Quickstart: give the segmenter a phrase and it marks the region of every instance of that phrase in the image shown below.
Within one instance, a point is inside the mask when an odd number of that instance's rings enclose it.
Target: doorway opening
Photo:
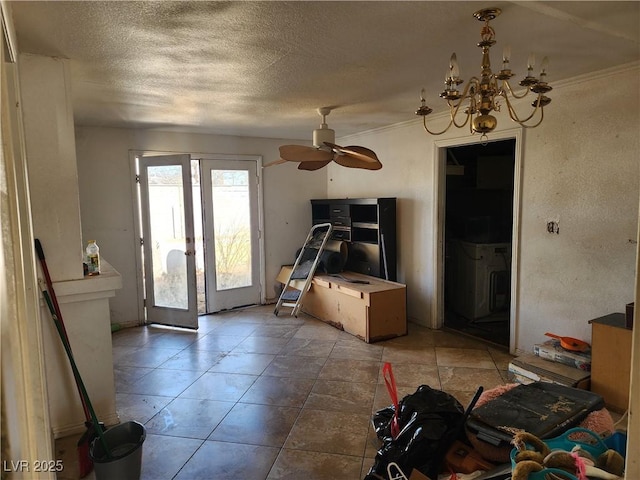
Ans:
[[[516,139],[509,139],[482,145],[477,144],[446,147],[444,249],[444,327],[506,347],[510,345],[512,249],[513,241],[515,159]]]
[[[138,290],[145,293],[139,299],[140,313],[145,322],[187,328],[198,328],[197,316],[262,303],[262,286],[264,282],[264,263],[262,229],[262,198],[259,177],[261,157],[245,155],[210,155],[194,158],[190,154],[169,155],[152,152],[133,155],[138,206],[135,213],[140,242]]]

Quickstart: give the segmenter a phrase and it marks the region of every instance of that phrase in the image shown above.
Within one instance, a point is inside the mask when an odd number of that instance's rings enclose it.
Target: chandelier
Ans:
[[[538,79],[532,74],[535,63],[535,56],[531,54],[528,60],[527,74],[519,85],[526,88],[523,93],[515,94],[508,80],[514,76],[509,66],[510,49],[507,45],[504,49],[501,70],[495,74],[491,71],[489,50],[495,43],[495,30],[488,24],[502,12],[498,7],[476,11],[473,16],[484,23],[481,32],[481,41],[476,45],[482,49],[482,69],[479,77],[471,77],[461,93],[458,88],[464,81],[460,77],[456,54],[452,53],[445,81],[445,89],[439,96],[448,102],[450,121],[444,130],[437,132],[432,131],[427,127],[426,118],[433,110],[426,105],[423,88],[420,95],[421,105],[415,114],[423,117],[424,130],[433,135],[442,135],[453,125],[458,128],[464,128],[468,123],[471,134],[480,133],[482,142],[488,142],[487,134],[497,127],[497,119],[490,113],[500,111],[502,97],[511,120],[527,128],[532,128],[540,125],[544,117],[544,107],[552,101],[544,94],[553,89],[546,82],[548,60],[545,56],[540,66],[541,70]],[[528,116],[522,118],[517,114],[510,98],[520,99],[526,96],[531,92],[538,95],[531,105],[533,109]]]

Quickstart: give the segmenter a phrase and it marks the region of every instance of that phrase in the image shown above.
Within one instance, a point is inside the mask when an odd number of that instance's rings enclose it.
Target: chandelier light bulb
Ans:
[[[505,45],[505,46],[503,49],[503,62],[505,63],[509,63],[511,54],[511,49],[509,45]]]
[[[460,77],[459,76],[459,67],[458,65],[456,53],[454,51],[451,56],[450,61],[450,65],[451,77],[456,78]]]
[[[546,70],[548,67],[549,61],[547,56],[545,56],[542,61],[541,66],[541,75],[545,75],[546,74]]]
[[[530,53],[528,59],[527,65],[527,69],[531,71],[534,68],[535,64],[535,55],[534,53]]]

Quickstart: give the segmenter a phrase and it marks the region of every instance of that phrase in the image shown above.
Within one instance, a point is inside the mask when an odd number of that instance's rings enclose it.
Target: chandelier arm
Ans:
[[[462,128],[468,123],[471,116],[470,112],[466,114],[465,120],[464,122],[460,124],[455,121],[459,108],[460,104],[460,102],[455,110],[455,114],[453,111],[451,113],[450,111],[451,121],[457,128]]]
[[[426,116],[423,116],[423,126],[426,132],[427,131],[429,134],[434,135],[439,135],[443,134],[448,131],[451,126],[454,120],[450,120],[449,123],[445,129],[439,132],[433,132],[429,130],[426,124]]]
[[[477,89],[479,84],[479,79],[475,76],[470,78],[465,88],[457,105],[456,104],[454,109],[449,100],[451,122],[458,128],[462,128],[469,122],[471,115],[470,111],[466,115],[465,121],[459,125],[455,120],[457,116],[459,110],[462,104],[465,99],[471,99],[473,95],[469,94],[469,90],[473,87]]]
[[[516,94],[507,80],[503,80],[503,86],[506,86],[508,91],[514,98],[519,99],[523,98],[528,95],[529,91],[529,88],[525,88],[525,90],[523,94],[519,95]]]
[[[544,108],[540,108],[540,112],[541,112],[539,121],[536,124],[532,125],[527,125],[523,123],[521,125],[525,128],[534,128],[540,125],[542,122],[544,118]]]
[[[509,113],[509,117],[515,122],[521,125],[525,126],[524,124],[533,118],[539,110],[543,111],[543,108],[540,107],[539,101],[536,101],[536,106],[533,111],[528,117],[524,119],[520,119],[515,110],[509,99],[506,95],[501,95],[505,100]],[[536,126],[541,123],[539,121]]]

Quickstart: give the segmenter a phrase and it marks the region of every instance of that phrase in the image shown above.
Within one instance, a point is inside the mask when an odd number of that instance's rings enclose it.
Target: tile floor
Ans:
[[[150,326],[126,329],[113,334],[113,343],[118,413],[122,421],[135,420],[145,424],[148,433],[143,448],[142,479],[211,480],[273,480],[277,479],[308,480],[360,479],[369,471],[379,444],[370,423],[372,413],[391,404],[381,373],[382,363],[391,361],[400,397],[413,392],[421,383],[453,394],[466,407],[479,385],[489,389],[507,382],[508,363],[512,357],[504,351],[466,337],[409,324],[409,335],[387,341],[369,344],[324,323],[302,314],[296,319],[285,314],[273,315],[273,306],[269,305],[199,317],[200,329],[196,332]],[[65,470],[58,479],[77,478],[76,437],[56,442],[58,455],[65,459]]]

